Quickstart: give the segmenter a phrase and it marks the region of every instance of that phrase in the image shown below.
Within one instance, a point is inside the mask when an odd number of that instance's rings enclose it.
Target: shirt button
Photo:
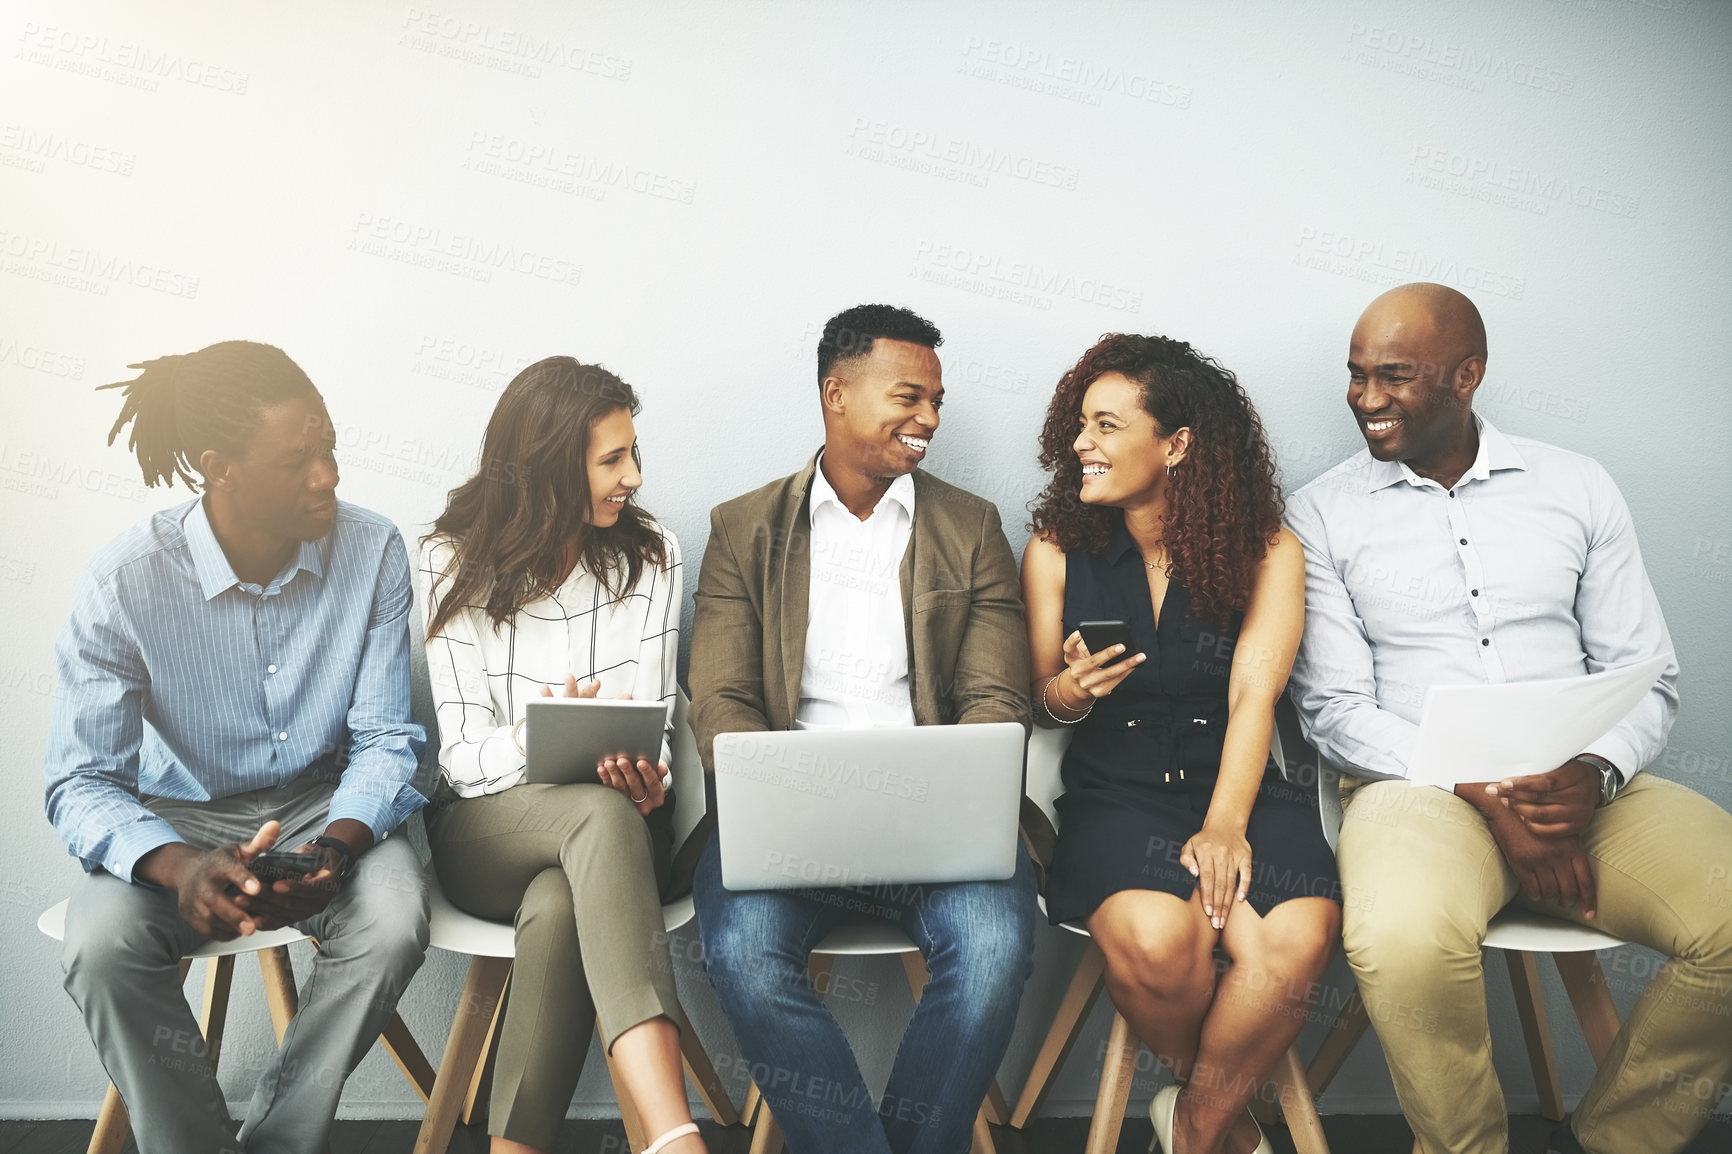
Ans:
[[[277,734],[277,740],[282,741],[286,741],[288,737],[287,731],[282,731]]]
[[[1482,646],[1489,646],[1490,643],[1489,638],[1482,638]]]
[[[1475,597],[1479,596],[1479,590],[1475,589],[1470,590],[1470,595]]]
[[[1457,496],[1454,490],[1449,490],[1449,496],[1452,500]]]
[[[1460,544],[1464,546],[1468,544],[1467,538],[1463,538],[1459,540]]]
[[[272,674],[276,673],[278,669],[277,665],[273,664],[267,666],[267,673]]]

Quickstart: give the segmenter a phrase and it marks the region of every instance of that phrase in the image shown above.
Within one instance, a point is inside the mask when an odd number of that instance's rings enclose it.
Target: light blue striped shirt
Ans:
[[[47,816],[83,866],[131,880],[136,862],[151,849],[183,839],[139,802],[140,795],[205,801],[287,784],[311,771],[339,779],[328,817],[360,820],[380,839],[426,802],[412,786],[425,733],[411,718],[408,616],[413,602],[404,541],[389,519],[339,500],[332,530],[317,541],[302,543],[295,559],[264,588],[238,579],[215,537],[200,500],[158,512],[113,540],[87,565],[56,649],[58,692],[45,763]]]

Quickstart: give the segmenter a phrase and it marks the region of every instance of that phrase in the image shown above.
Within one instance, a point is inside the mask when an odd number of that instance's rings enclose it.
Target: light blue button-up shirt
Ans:
[[[45,764],[47,814],[69,849],[83,864],[131,881],[136,861],[157,846],[181,840],[172,827],[141,804],[140,795],[205,801],[285,785],[310,772],[339,777],[328,818],[360,820],[380,839],[426,802],[412,785],[425,732],[411,720],[408,616],[413,602],[406,551],[397,527],[376,513],[339,501],[332,530],[319,540],[301,543],[297,556],[264,588],[238,579],[213,533],[202,503],[196,500],[158,513],[110,542],[86,567],[56,649],[58,691]]]
[[[1427,688],[1431,686],[1574,677],[1673,653],[1671,639],[1641,559],[1628,507],[1606,470],[1590,458],[1532,440],[1504,435],[1478,416],[1479,447],[1475,462],[1451,490],[1418,475],[1401,461],[1379,462],[1364,450],[1300,489],[1287,503],[1287,523],[1304,544],[1307,568],[1304,632],[1290,689],[1308,737],[1324,759],[1361,778],[1406,778]],[[1608,759],[1627,780],[1660,753],[1677,711],[1675,657],[1649,695],[1586,751]]]

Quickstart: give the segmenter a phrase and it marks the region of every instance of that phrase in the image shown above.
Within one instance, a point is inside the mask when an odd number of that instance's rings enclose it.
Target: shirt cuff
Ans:
[[[327,816],[327,823],[342,819],[357,820],[368,826],[376,843],[401,825],[408,817],[426,804],[427,799],[411,786],[405,784],[398,787],[394,797],[387,798],[371,791],[339,789],[333,797]]]
[[[159,817],[151,815],[115,832],[111,838],[108,849],[99,862],[88,864],[99,865],[116,878],[130,882],[140,881],[133,876],[138,860],[155,849],[165,845],[184,841],[169,822]]]
[[[1611,733],[1587,747],[1583,752],[1601,758],[1608,762],[1616,769],[1623,786],[1627,786],[1641,769],[1639,756],[1634,748]]]

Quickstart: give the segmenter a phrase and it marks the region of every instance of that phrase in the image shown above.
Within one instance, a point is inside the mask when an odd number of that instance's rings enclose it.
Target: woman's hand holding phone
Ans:
[[[1091,654],[1079,630],[1065,639],[1063,654],[1066,665],[1052,688],[1054,695],[1061,697],[1061,703],[1074,711],[1083,709],[1095,699],[1107,696],[1147,657],[1140,652],[1124,659],[1125,645],[1115,644],[1107,647],[1097,654]],[[1089,699],[1075,704],[1079,693]],[[1070,684],[1066,685],[1065,674],[1069,674]]]

